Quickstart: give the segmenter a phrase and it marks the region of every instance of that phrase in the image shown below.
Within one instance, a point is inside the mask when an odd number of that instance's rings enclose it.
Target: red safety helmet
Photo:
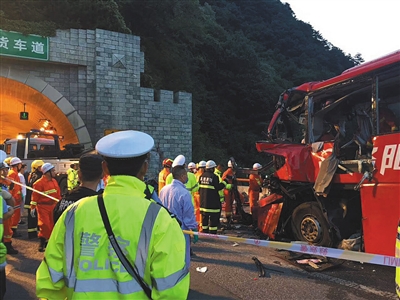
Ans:
[[[163,165],[164,167],[168,167],[171,168],[172,166],[173,160],[168,158],[163,160]]]

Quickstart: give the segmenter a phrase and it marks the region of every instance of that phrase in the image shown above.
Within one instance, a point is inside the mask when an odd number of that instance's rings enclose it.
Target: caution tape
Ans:
[[[347,260],[378,265],[393,267],[400,267],[400,258],[389,256],[376,254],[372,254],[332,248],[296,243],[289,243],[254,239],[250,239],[221,235],[200,233],[187,230],[183,230],[183,234],[196,235],[201,237],[226,241],[240,242],[241,243],[263,247],[285,250],[302,253],[313,255],[317,255],[331,258]]]
[[[54,197],[48,195],[42,192],[32,188],[28,186],[15,181],[9,178],[2,176],[1,177],[2,179],[6,180],[25,188],[42,195],[57,202],[61,201],[60,200]]]

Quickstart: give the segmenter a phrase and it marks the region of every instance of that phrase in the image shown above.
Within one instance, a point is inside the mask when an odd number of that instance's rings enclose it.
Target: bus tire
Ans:
[[[302,204],[295,208],[292,214],[292,218],[291,225],[294,238],[301,241],[305,241],[314,245],[330,247],[333,243],[330,227],[319,206],[317,202],[307,202]]]

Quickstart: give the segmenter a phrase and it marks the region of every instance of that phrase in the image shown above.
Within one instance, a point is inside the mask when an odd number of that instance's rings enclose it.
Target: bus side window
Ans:
[[[399,128],[398,119],[393,111],[390,106],[384,103],[380,103],[379,108],[379,134],[395,132],[399,130]]]

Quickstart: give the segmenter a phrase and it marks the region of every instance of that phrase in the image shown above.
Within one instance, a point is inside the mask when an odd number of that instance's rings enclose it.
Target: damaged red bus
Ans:
[[[269,196],[259,199],[258,220],[258,228],[271,239],[285,237],[325,246],[338,246],[339,242],[358,235],[365,252],[394,256],[397,226],[399,218],[400,186],[400,135],[398,122],[400,118],[400,50],[386,56],[360,65],[347,70],[338,76],[321,82],[310,82],[287,90],[281,94],[274,114],[268,128],[268,140],[256,142],[257,151],[272,155],[275,172],[268,178]]]

